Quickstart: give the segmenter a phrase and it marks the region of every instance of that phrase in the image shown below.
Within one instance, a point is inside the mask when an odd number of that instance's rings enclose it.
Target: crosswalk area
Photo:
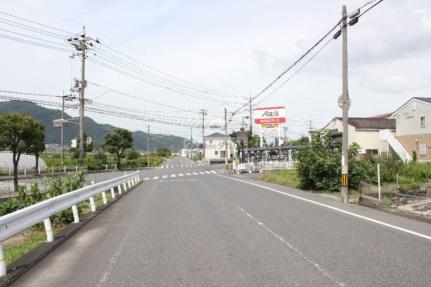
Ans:
[[[225,172],[224,171],[224,169],[219,169],[215,170],[201,171],[191,172],[187,172],[172,174],[166,174],[164,175],[147,177],[143,178],[144,181],[157,180],[161,180],[177,178],[192,176],[211,175],[212,175]]]
[[[167,165],[162,165],[158,167],[159,169],[174,168],[183,168],[181,167],[187,168],[194,167],[205,166],[205,164],[165,164]]]

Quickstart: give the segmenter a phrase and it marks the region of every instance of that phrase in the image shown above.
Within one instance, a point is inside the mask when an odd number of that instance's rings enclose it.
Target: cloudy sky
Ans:
[[[0,10],[79,34],[85,24],[88,36],[97,37],[103,43],[146,64],[190,82],[231,95],[230,101],[241,102],[251,95],[255,95],[303,53],[340,19],[341,5],[345,4],[350,11],[363,5],[366,0],[296,1],[291,0],[275,1],[186,1],[78,0],[72,1],[46,0],[3,1]],[[352,102],[350,116],[369,116],[393,111],[411,97],[418,96],[429,97],[431,88],[431,0],[386,0],[363,16],[357,25],[349,28],[349,89]],[[341,92],[341,40],[334,40],[295,77],[270,96],[264,95],[256,100],[260,106],[286,105],[288,135],[293,138],[307,133],[310,123],[314,129],[321,127],[332,118],[341,114],[336,102]],[[41,48],[0,38],[1,45],[0,64],[1,89],[56,94],[69,90],[72,78],[79,75],[79,61],[68,57],[68,53]],[[125,108],[136,108],[153,111],[162,115],[175,116],[198,121],[198,109],[209,109],[208,122],[222,118],[226,100],[210,102],[171,92],[105,68],[88,61],[87,80],[140,97],[171,105],[189,111],[185,112],[125,97],[90,85],[86,96],[96,101]],[[95,114],[87,114],[99,122],[108,123],[135,130],[146,128],[147,122],[130,120]],[[152,131],[185,136],[190,135],[190,128],[151,123]],[[230,127],[237,129],[241,124],[242,114],[235,117]],[[0,29],[11,30],[11,26],[0,21]],[[194,129],[195,138],[201,137],[201,130]],[[231,111],[236,108],[229,102],[227,108]],[[5,30],[0,30],[0,34],[8,34]],[[0,17],[10,19],[5,14]]]

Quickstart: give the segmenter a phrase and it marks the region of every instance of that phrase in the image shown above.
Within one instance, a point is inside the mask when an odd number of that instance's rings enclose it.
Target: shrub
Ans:
[[[134,160],[140,158],[141,155],[140,152],[135,149],[132,149],[128,150],[126,154],[126,158],[129,160]]]

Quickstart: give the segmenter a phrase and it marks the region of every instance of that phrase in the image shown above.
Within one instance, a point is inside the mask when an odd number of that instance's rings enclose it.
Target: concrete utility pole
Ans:
[[[252,103],[252,99],[251,94],[250,92],[249,107],[249,111],[250,127],[250,132],[252,138],[253,136],[253,116]]]
[[[205,109],[201,109],[199,113],[202,114],[202,137],[203,147],[202,145],[203,149],[203,159],[205,159],[205,132],[204,134],[205,130],[205,115],[207,115],[207,111]]]
[[[63,167],[64,163],[64,110],[65,96],[63,92],[62,99],[62,103],[61,120],[61,136],[60,142],[61,148],[61,164]]]
[[[83,30],[83,34],[78,37],[75,37],[67,39],[75,48],[78,52],[72,56],[79,56],[81,59],[81,77],[79,91],[80,113],[80,131],[79,135],[80,139],[79,150],[79,162],[81,166],[84,164],[84,118],[85,100],[86,102],[85,95],[85,88],[87,84],[85,76],[86,53],[89,46],[93,48],[93,43],[99,43],[98,39],[94,39],[86,36],[85,27],[84,25]]]
[[[349,162],[348,153],[348,111],[350,107],[350,101],[348,91],[348,69],[347,46],[347,11],[346,6],[342,6],[342,21],[341,25],[342,37],[342,95],[339,101],[339,105],[341,106],[342,110],[343,131],[342,134],[342,158],[341,165],[342,169],[341,182],[341,188],[342,202],[347,204],[348,200],[348,160]]]
[[[147,167],[151,166],[150,165],[149,158],[150,151],[149,147],[150,139],[150,125],[148,125],[147,128]]]
[[[227,125],[228,127],[227,120],[227,108],[224,108],[224,113],[225,125],[224,130],[225,128],[225,170],[227,173],[228,167],[228,140]]]

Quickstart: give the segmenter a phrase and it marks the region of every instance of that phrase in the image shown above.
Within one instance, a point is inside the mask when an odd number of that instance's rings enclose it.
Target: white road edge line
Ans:
[[[372,218],[361,215],[348,211],[322,203],[285,192],[258,184],[238,179],[218,174],[216,175],[222,177],[232,180],[240,182],[262,188],[293,198],[306,202],[323,207],[336,211],[371,222],[400,231],[416,236],[426,239],[431,241],[431,236],[423,234],[407,229],[394,225],[377,220]]]
[[[334,278],[323,268],[316,262],[308,258],[303,252],[288,241],[280,235],[273,231],[267,226],[262,222],[261,222],[252,215],[242,208],[238,206],[236,207],[260,227],[277,239],[280,241],[291,250],[297,254],[319,271],[322,275],[326,277],[335,283],[339,286],[345,286],[345,284],[341,282],[340,282]]]

